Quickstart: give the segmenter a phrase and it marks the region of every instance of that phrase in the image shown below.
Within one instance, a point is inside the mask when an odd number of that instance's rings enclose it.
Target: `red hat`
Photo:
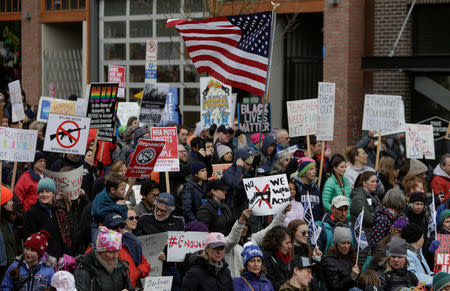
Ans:
[[[39,255],[41,258],[45,252],[48,246],[48,241],[51,237],[51,235],[45,230],[40,230],[40,231],[29,236],[25,242],[24,245],[29,247],[36,251]]]
[[[13,192],[5,186],[1,185],[0,201],[0,205],[2,205],[9,201],[13,196]]]

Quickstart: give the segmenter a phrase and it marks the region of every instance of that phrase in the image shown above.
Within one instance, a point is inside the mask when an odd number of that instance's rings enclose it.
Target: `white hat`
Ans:
[[[53,275],[51,283],[51,286],[57,289],[57,291],[77,291],[76,287],[75,286],[75,281],[74,276],[70,273],[66,271],[58,271]]]
[[[343,206],[349,206],[349,202],[348,198],[343,195],[339,195],[335,197],[334,197],[331,203],[331,205],[335,208],[339,208]]]

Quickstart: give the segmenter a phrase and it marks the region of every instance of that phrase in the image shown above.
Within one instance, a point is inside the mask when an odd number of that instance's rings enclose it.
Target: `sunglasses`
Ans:
[[[139,216],[131,216],[126,218],[130,219],[128,220],[138,220],[139,218]]]
[[[309,236],[309,231],[303,230],[301,233],[301,235],[305,237],[308,236]]]

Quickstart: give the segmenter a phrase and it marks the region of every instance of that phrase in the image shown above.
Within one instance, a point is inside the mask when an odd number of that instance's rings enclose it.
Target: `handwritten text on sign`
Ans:
[[[365,95],[362,131],[363,130],[380,130],[381,132],[388,131],[394,131],[402,126],[403,121],[401,119],[401,108],[403,105],[402,98],[401,96],[381,95],[369,95]]]
[[[335,97],[335,83],[329,83],[319,82],[318,91],[318,112],[317,135],[317,140],[326,141],[333,141],[334,125],[334,119]]]
[[[283,175],[277,175],[255,178],[243,179],[244,186],[249,202],[249,208],[252,209],[254,215],[260,216],[276,214],[282,211],[290,202],[290,194],[288,182],[286,175],[282,174]]]
[[[44,175],[54,180],[56,186],[59,193],[60,192],[70,200],[76,200],[79,196],[82,190],[81,186],[83,178],[83,165],[78,168],[70,171],[64,172],[56,172],[45,169],[44,171]]]
[[[158,259],[159,254],[164,251],[164,248],[167,242],[168,235],[167,231],[162,233],[158,233],[150,235],[142,236],[138,237],[142,244],[142,250],[144,256],[150,264],[151,268],[149,276],[162,276],[162,269],[163,265],[162,261]]]
[[[125,97],[124,91],[125,87],[125,69],[127,68],[123,67],[110,65],[108,67],[108,82],[113,83],[117,83],[119,84],[117,97]]]
[[[178,155],[178,150],[177,131],[176,127],[152,127],[151,130],[151,139],[157,141],[165,141],[165,145],[158,159],[154,168],[154,172],[176,171],[180,171]]]
[[[290,137],[296,137],[301,136],[312,135],[316,134],[317,120],[318,103],[318,99],[308,99],[304,100],[291,101],[287,102],[287,109],[288,115],[289,131]]]
[[[169,232],[167,244],[168,248],[167,255],[167,262],[180,262],[184,261],[185,255],[188,253],[192,253],[198,250],[204,249],[206,245],[205,241],[208,233],[204,232],[189,232],[176,231],[172,232]]]
[[[435,253],[435,259],[434,272],[437,273],[438,271],[442,271],[448,273],[450,273],[450,235],[438,234],[437,235],[437,239],[440,243],[439,247],[438,248]]]
[[[150,276],[145,279],[144,291],[170,291],[172,286],[173,276],[164,276],[156,277]]]
[[[238,115],[239,124],[239,129],[244,133],[253,133],[263,131],[261,132],[266,133],[271,132],[271,103],[260,103],[256,104],[239,104]]]
[[[36,150],[37,134],[37,130],[23,130],[5,127],[0,127],[0,160],[10,161],[17,162],[30,162],[34,161],[35,152]]]
[[[419,124],[406,124],[406,131],[405,136],[406,146],[407,158],[412,158],[421,159],[425,156],[425,159],[435,159],[434,137],[433,130],[433,126],[429,125]]]

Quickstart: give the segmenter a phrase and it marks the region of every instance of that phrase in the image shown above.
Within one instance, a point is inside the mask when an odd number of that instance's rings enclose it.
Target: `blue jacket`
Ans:
[[[191,179],[186,181],[182,195],[182,203],[183,215],[187,223],[191,221],[197,220],[197,213],[199,209],[202,204],[202,199],[206,191],[206,183],[204,183],[200,186],[198,183]]]
[[[306,200],[307,194],[309,192],[313,215],[315,221],[323,220],[322,219],[324,215],[325,211],[322,202],[322,197],[319,186],[314,182],[309,185],[304,183],[300,177],[294,177],[294,183],[297,188],[297,192],[295,200],[300,202],[304,204]]]
[[[331,219],[331,215],[329,212],[324,219],[323,221],[316,221],[316,224],[319,225],[322,229],[320,233],[319,237],[317,241],[317,244],[319,248],[323,254],[326,254],[328,250],[333,244],[333,233],[337,223],[333,220]],[[356,240],[354,236],[354,231],[353,227],[349,225],[348,221],[346,221],[345,225],[349,228],[350,228],[352,235],[352,243],[353,247],[356,247]]]
[[[276,142],[274,138],[269,135],[264,138],[261,148],[262,158],[263,165],[262,166],[264,170],[266,173],[270,173],[271,170],[276,160],[277,150],[276,148],[270,155],[266,155],[266,151],[269,147],[271,145]]]
[[[431,287],[433,284],[433,276],[434,274],[430,269],[425,258],[424,257],[421,249],[417,252],[412,251],[414,250],[408,249],[407,252],[407,257],[409,261],[409,264],[407,270],[408,270],[414,273],[414,274],[420,282],[425,282],[426,286],[427,287]]]
[[[11,291],[15,290],[22,291],[28,291],[47,290],[51,285],[51,281],[53,276],[55,272],[52,267],[46,266],[44,262],[40,262],[35,268],[34,270],[30,270],[27,264],[23,261],[15,262],[9,266],[6,272],[1,285],[1,291]],[[20,269],[20,274],[18,279],[14,279],[10,277],[10,273],[12,269],[16,267],[21,262]]]
[[[223,176],[223,181],[229,186],[235,189],[241,180],[244,173],[244,169],[242,166],[238,166],[236,165],[236,161],[244,156],[247,152],[244,150],[236,150],[234,153],[233,164],[231,167],[224,171]]]
[[[233,282],[234,288],[235,291],[252,291],[246,282],[241,278],[243,277],[247,280],[252,287],[254,291],[274,291],[272,284],[263,274],[258,277],[254,273],[246,272],[241,274],[241,277],[237,277],[233,278]]]
[[[115,203],[120,199],[111,197],[107,191],[105,187],[100,193],[96,195],[93,202],[91,214],[92,216],[93,222],[97,223],[102,222],[107,215],[111,213],[119,213],[125,221],[127,215],[128,209],[126,205],[119,205]]]

